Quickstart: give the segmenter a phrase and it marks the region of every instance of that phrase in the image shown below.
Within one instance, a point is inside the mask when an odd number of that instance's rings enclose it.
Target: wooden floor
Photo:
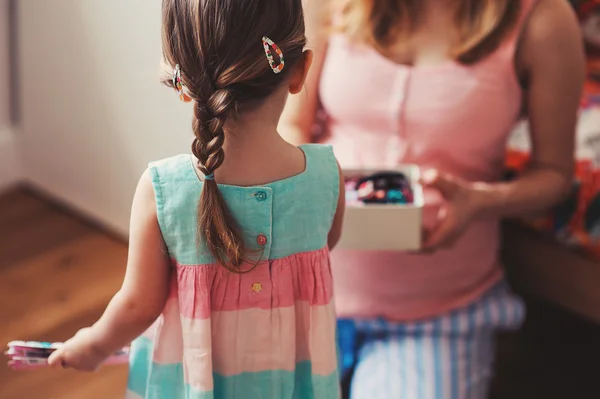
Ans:
[[[69,337],[80,328],[91,324],[101,313],[111,297],[119,287],[123,276],[126,258],[126,245],[103,234],[99,231],[24,190],[19,190],[0,197],[0,346],[11,340],[62,340]],[[498,349],[499,361],[492,399],[600,399],[600,328],[554,307],[534,301],[529,301],[529,320],[522,330],[515,334],[503,336]],[[14,372],[0,364],[0,399],[110,399],[122,397],[125,387],[127,369],[122,367],[108,367],[95,374],[81,374],[59,370],[45,370],[33,372]]]
[[[67,339],[80,328],[93,323],[99,316],[122,281],[126,258],[126,244],[112,239],[22,190],[0,196],[0,346],[11,340],[36,340],[57,341]],[[31,372],[12,372],[2,363],[0,367],[0,399],[109,399],[123,397],[128,370],[122,367],[108,367],[93,375],[60,370],[47,370]]]

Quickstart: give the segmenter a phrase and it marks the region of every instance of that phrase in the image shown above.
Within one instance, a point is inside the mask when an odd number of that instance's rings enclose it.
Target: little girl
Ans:
[[[182,155],[152,163],[141,179],[133,201],[128,265],[124,283],[98,322],[74,336],[50,357],[50,364],[87,371],[95,370],[109,355],[134,340],[131,350],[128,398],[181,399],[248,399],[337,398],[339,394],[336,348],[336,321],[333,306],[329,251],[339,239],[344,208],[343,179],[330,147],[307,145],[299,148],[284,142],[276,129],[288,95],[301,92],[313,54],[306,50],[301,0],[163,0],[163,35],[164,59],[172,74],[166,80],[184,102],[193,101],[194,109],[192,156]]]

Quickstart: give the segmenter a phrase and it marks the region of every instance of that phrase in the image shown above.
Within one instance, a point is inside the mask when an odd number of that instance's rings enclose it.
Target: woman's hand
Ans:
[[[424,173],[420,183],[426,188],[432,188],[438,190],[446,201],[445,205],[441,207],[438,217],[438,222],[435,228],[425,232],[423,251],[428,252],[443,248],[451,247],[454,243],[464,232],[478,215],[480,208],[479,194],[472,183],[466,182],[453,176],[441,173],[436,170],[429,170]]]
[[[67,341],[48,358],[49,365],[55,367],[71,368],[79,371],[92,372],[97,370],[110,354],[104,351],[93,334],[91,328],[86,328],[79,331],[74,337]]]

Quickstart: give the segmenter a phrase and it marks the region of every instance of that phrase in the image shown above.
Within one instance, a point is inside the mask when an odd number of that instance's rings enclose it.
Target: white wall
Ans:
[[[22,126],[20,136],[25,174],[33,182],[51,194],[96,218],[119,232],[127,231],[131,200],[138,179],[149,161],[187,151],[192,135],[190,126],[191,107],[179,102],[176,94],[159,83],[161,1],[135,0],[82,1],[78,0],[19,0],[19,19],[20,71]]]
[[[10,117],[9,67],[9,53],[8,0],[0,0],[0,191],[5,189],[17,181],[20,176],[18,157],[15,136],[11,128]]]

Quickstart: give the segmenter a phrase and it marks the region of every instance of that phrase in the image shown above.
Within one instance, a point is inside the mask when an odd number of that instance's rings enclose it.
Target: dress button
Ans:
[[[259,282],[257,282],[252,285],[252,291],[257,292],[255,293],[260,293],[262,290],[262,284]]]
[[[257,236],[257,243],[261,246],[265,246],[267,243],[267,238],[266,236],[261,234],[262,235]]]
[[[256,200],[259,202],[262,202],[266,200],[267,199],[267,195],[266,192],[262,191],[257,191],[259,192],[255,193]]]

